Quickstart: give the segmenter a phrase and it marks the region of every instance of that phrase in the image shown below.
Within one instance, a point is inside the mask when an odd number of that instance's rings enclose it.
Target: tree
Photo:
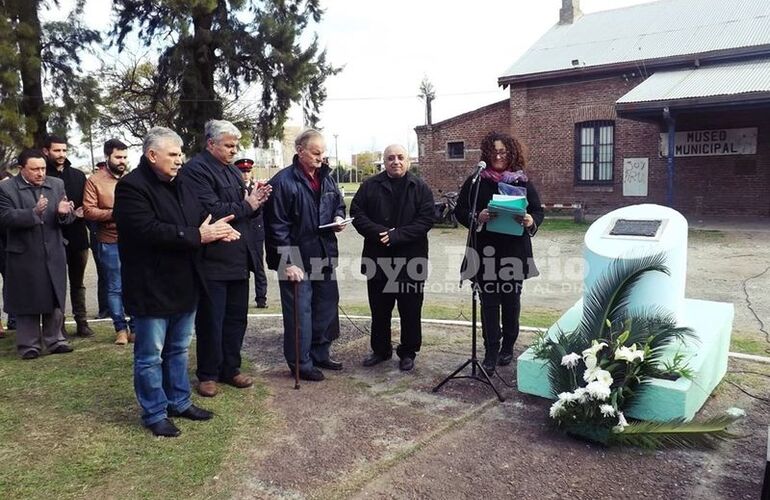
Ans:
[[[373,172],[376,168],[376,164],[380,157],[380,153],[371,151],[364,151],[354,155],[354,163],[357,169],[366,171],[367,172]]]
[[[141,141],[149,129],[155,126],[175,127],[180,117],[180,88],[175,80],[159,81],[157,64],[147,60],[132,58],[126,63],[103,68],[102,73],[105,84],[105,95],[100,112],[99,127],[104,136],[129,136]],[[252,139],[250,120],[254,113],[255,107],[249,103],[244,104],[237,100],[225,97],[222,102],[223,106],[222,115],[245,132],[244,137],[245,144],[251,145]]]
[[[134,60],[122,66],[117,65],[103,68],[102,73],[105,86],[105,96],[100,115],[99,125],[104,135],[117,136],[129,135],[140,141],[151,127],[157,126],[174,127],[180,111],[178,89],[173,82],[167,82],[167,87],[160,87],[157,78],[157,66],[151,62]]]
[[[425,113],[426,121],[426,125],[432,125],[432,102],[435,98],[435,90],[432,84],[427,77],[424,77],[420,84],[418,98],[425,102],[426,109]]]
[[[177,88],[180,104],[174,127],[182,136],[191,151],[200,149],[200,134],[206,121],[213,118],[222,118],[225,110],[223,95],[233,94],[237,99],[242,90],[253,84],[260,85],[259,111],[251,131],[258,142],[266,146],[268,139],[281,137],[290,107],[294,103],[301,104],[307,124],[317,124],[319,109],[326,97],[324,83],[327,77],[340,71],[327,63],[325,51],[319,52],[316,36],[306,49],[300,45],[299,39],[310,23],[320,21],[322,13],[318,0],[167,0],[159,2],[147,0],[115,0],[113,4],[117,20],[110,34],[120,50],[124,49],[125,37],[136,28],[144,45],[157,44],[162,40],[168,41],[158,62],[157,88]]]
[[[70,119],[74,117],[79,97],[89,84],[79,76],[80,52],[101,39],[98,32],[85,28],[81,21],[85,0],[77,0],[74,9],[66,20],[42,24],[38,14],[46,8],[59,6],[58,0],[0,0],[0,5],[4,14],[0,43],[4,44],[3,58],[8,58],[16,64],[2,67],[3,109],[8,110],[15,104],[24,118],[20,132],[21,137],[15,138],[15,143],[7,143],[2,146],[15,148],[33,145],[41,146],[47,132],[49,119],[53,119],[53,126],[57,132],[66,132]]]
[[[0,110],[0,173],[10,166],[15,156],[18,147],[31,147],[31,137],[27,137],[25,133],[25,120],[21,112],[21,91],[19,74],[15,69],[18,65],[18,52],[16,48],[14,33],[11,28],[10,19],[5,16],[0,16],[0,69]]]

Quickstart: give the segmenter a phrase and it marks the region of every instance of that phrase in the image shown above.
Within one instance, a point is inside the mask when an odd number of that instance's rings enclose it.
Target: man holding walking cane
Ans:
[[[274,189],[265,210],[266,246],[266,259],[269,268],[278,272],[284,327],[284,353],[287,363],[293,372],[299,364],[299,378],[312,381],[324,380],[324,374],[318,369],[341,370],[343,365],[329,357],[331,341],[339,335],[337,312],[339,294],[334,271],[337,264],[338,251],[336,233],[346,228],[344,202],[328,166],[324,161],[325,141],[320,132],[309,128],[300,134],[295,141],[296,152],[292,165],[282,170],[269,181]],[[299,334],[299,360],[295,351],[295,330],[298,326]]]

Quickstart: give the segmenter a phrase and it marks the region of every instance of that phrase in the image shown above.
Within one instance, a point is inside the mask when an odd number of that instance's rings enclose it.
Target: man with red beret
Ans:
[[[251,225],[252,231],[248,234],[252,239],[253,245],[249,246],[254,267],[253,272],[255,279],[255,300],[257,308],[266,308],[267,280],[264,265],[264,244],[265,234],[263,216],[261,210],[259,214],[251,219]],[[240,171],[248,193],[251,193],[254,188],[258,186],[250,175],[254,164],[253,160],[245,158],[234,161],[234,164]]]

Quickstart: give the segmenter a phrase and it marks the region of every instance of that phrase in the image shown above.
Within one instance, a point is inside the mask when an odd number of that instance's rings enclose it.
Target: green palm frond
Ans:
[[[629,297],[634,287],[645,273],[655,271],[670,274],[668,268],[664,265],[665,259],[664,254],[660,253],[633,259],[615,259],[612,263],[602,274],[584,296],[583,315],[576,332],[583,339],[585,344],[589,345],[592,339],[602,338],[607,320],[615,321],[621,318],[629,304]]]
[[[718,443],[739,437],[727,431],[726,427],[735,421],[735,417],[725,415],[700,422],[676,420],[665,422],[653,422],[647,421],[630,423],[622,432],[609,434],[609,444],[629,445],[652,449],[664,447],[695,448],[715,448]]]
[[[626,310],[627,317],[622,318],[624,322],[629,321],[631,325],[630,335],[625,344],[630,345],[634,343],[641,345],[649,343],[650,347],[657,350],[668,345],[676,340],[682,341],[686,338],[691,341],[698,341],[691,328],[677,326],[674,314],[665,308],[658,306],[650,306],[643,308],[630,308]]]
[[[561,365],[561,359],[565,355],[575,351],[573,349],[576,336],[558,330],[555,339],[548,341],[550,349],[547,360],[548,366],[548,376],[550,384],[554,397],[562,392],[567,392],[573,390],[572,375],[570,371]]]

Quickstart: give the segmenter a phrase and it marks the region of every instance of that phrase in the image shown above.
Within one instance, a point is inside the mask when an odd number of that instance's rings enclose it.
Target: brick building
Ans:
[[[499,84],[510,89],[510,98],[429,126],[416,127],[422,175],[435,190],[456,190],[480,158],[479,144],[484,134],[491,130],[509,131],[521,138],[530,151],[527,169],[545,203],[582,203],[591,214],[600,214],[621,206],[640,203],[655,203],[673,206],[687,215],[731,215],[770,217],[770,92],[770,2],[750,0],[666,0],[582,16],[578,0],[563,0],[559,21],[498,79]],[[677,153],[671,158],[666,153],[670,146]]]

